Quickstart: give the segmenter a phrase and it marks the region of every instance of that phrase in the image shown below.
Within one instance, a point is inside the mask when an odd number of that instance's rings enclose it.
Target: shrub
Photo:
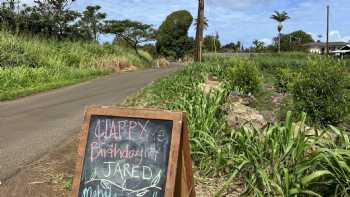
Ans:
[[[259,70],[257,68],[256,64],[252,61],[250,61],[246,59],[237,59],[237,60],[232,63],[234,63],[232,67],[228,69],[228,74],[227,72],[228,77],[228,81],[230,89],[232,90],[237,87],[247,94],[251,93],[252,94],[259,92],[260,88],[261,79]]]
[[[26,52],[23,47],[10,42],[11,43],[0,43],[0,67],[10,67],[21,66],[25,65],[31,67],[38,67],[38,62],[32,56],[27,53]]]
[[[182,10],[171,13],[161,25],[157,33],[156,40],[157,40],[156,44],[157,52],[161,55],[166,57],[178,59],[184,57],[184,55],[192,49],[193,44],[193,40],[187,36],[189,28],[190,28],[193,20],[191,13],[185,10]]]
[[[291,90],[294,82],[297,77],[298,73],[288,68],[282,68],[278,70],[275,76],[275,85],[280,93],[285,93]]]
[[[332,124],[337,124],[342,121],[349,111],[349,96],[346,87],[348,81],[347,77],[347,73],[342,62],[338,61],[323,59],[312,59],[308,62],[308,66],[303,69],[299,77],[295,83],[292,90],[295,109],[301,111],[308,113],[311,120],[316,123],[320,123],[321,125]]]

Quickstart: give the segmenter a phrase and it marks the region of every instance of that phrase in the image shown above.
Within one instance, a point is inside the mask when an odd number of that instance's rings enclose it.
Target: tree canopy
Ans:
[[[156,43],[157,51],[159,54],[167,57],[180,58],[184,56],[186,52],[190,51],[193,47],[193,39],[188,37],[188,31],[193,21],[193,17],[188,11],[184,10],[180,10],[170,14],[161,25],[157,33],[156,39],[157,41]]]
[[[287,12],[286,11],[278,12],[280,11],[275,11],[273,15],[270,18],[278,22],[279,23],[278,26],[278,30],[280,33],[283,28],[282,22],[283,22],[288,19],[290,19],[290,17],[289,17]]]
[[[217,33],[214,37],[214,35],[209,35],[205,36],[203,46],[206,51],[211,51],[209,52],[217,51],[221,48],[221,44],[219,39],[219,35]]]
[[[295,31],[288,34],[283,34],[281,37],[281,50],[284,51],[302,51],[306,49],[302,46],[307,43],[314,42],[314,40],[311,35],[301,30],[298,31]],[[276,37],[275,41],[277,39]]]
[[[103,32],[106,33],[114,34],[115,36],[115,40],[122,40],[126,42],[128,46],[132,47],[136,52],[138,54],[139,54],[138,50],[138,46],[143,43],[151,41],[154,39],[155,30],[153,29],[151,25],[140,23],[142,22],[127,20],[123,20],[119,21],[115,20],[109,20],[111,21],[106,21],[106,23]]]
[[[85,37],[97,41],[97,35],[102,31],[103,25],[103,20],[106,18],[107,14],[102,12],[100,12],[101,7],[98,5],[94,5],[96,6],[87,6],[84,12],[83,10],[82,16],[79,22],[80,30],[84,35],[85,33]]]

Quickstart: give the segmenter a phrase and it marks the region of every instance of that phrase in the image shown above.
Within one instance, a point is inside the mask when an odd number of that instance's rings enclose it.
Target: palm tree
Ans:
[[[202,58],[202,50],[203,34],[205,27],[205,22],[204,9],[205,3],[204,5],[204,0],[198,0],[198,15],[196,23],[197,21],[196,35],[194,60],[197,62],[201,62]]]
[[[290,17],[289,17],[287,12],[284,11],[282,12],[275,11],[273,15],[270,18],[278,22],[278,24],[277,29],[279,33],[278,37],[279,41],[277,42],[279,42],[278,47],[278,51],[280,54],[281,48],[281,32],[283,28],[283,24],[282,23],[288,19],[290,19]]]

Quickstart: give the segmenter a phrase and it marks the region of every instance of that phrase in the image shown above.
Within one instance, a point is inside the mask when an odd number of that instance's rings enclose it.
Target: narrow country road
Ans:
[[[16,173],[22,166],[38,158],[56,147],[65,140],[72,137],[80,131],[80,126],[82,122],[85,107],[91,105],[111,105],[120,102],[128,96],[151,82],[179,69],[179,66],[174,64],[165,69],[152,69],[120,74],[115,74],[100,78],[91,81],[68,87],[8,102],[0,102],[0,181],[5,179]]]

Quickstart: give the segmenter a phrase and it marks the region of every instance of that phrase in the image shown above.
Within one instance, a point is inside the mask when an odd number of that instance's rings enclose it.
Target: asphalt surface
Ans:
[[[0,102],[0,182],[10,177],[20,170],[21,167],[39,158],[46,153],[49,152],[66,140],[76,135],[80,130],[80,126],[83,120],[83,114],[86,107],[90,105],[111,105],[123,101],[126,97],[155,80],[179,69],[179,65],[172,65],[168,68],[164,69],[155,69],[143,70],[127,73],[115,74],[100,78],[90,81],[56,90],[27,97],[13,101],[5,102]]]

